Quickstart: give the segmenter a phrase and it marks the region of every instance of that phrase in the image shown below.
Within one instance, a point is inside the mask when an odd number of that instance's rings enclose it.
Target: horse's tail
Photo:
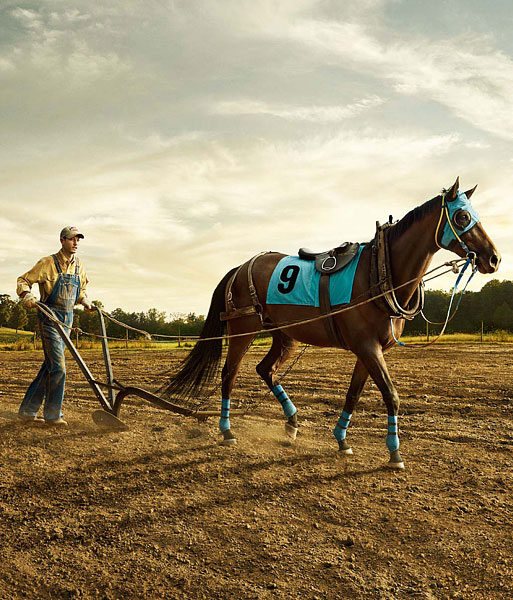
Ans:
[[[199,340],[182,364],[179,370],[159,392],[162,395],[180,400],[191,398],[199,393],[213,381],[217,373],[222,354],[222,338],[203,342]],[[206,338],[219,337],[223,335],[225,328],[225,322],[220,320],[220,313],[225,310],[225,292],[227,283],[236,270],[236,267],[225,275],[216,288],[213,294],[211,303],[205,323],[199,337],[200,340]]]

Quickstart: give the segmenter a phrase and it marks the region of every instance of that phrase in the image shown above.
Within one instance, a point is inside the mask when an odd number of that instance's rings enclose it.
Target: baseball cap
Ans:
[[[62,229],[60,233],[60,239],[68,239],[72,238],[76,236],[83,239],[84,235],[79,231],[77,227],[71,226],[67,226]]]

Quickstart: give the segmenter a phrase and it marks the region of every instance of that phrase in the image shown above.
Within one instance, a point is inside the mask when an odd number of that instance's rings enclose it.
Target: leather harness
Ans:
[[[241,317],[258,315],[263,326],[264,325],[263,316],[263,308],[260,302],[254,283],[252,273],[253,266],[257,258],[269,252],[262,252],[253,257],[249,262],[239,266],[230,279],[226,287],[225,298],[226,311],[220,314],[220,320],[225,321]],[[245,264],[248,264],[247,274],[248,280],[248,287],[252,303],[252,305],[239,308],[236,308],[233,300],[232,287],[237,276]]]
[[[396,296],[393,288],[388,231],[392,224],[388,222],[381,226],[378,221],[376,225],[376,234],[371,247],[370,290],[383,295],[373,300],[376,305],[391,318],[413,319],[424,307],[424,285],[421,280],[406,308],[402,306]],[[347,348],[342,334],[333,316],[331,316],[332,308],[329,291],[330,275],[340,270],[350,262],[358,251],[360,243],[346,243],[325,252],[317,253],[301,248],[298,253],[299,257],[305,260],[315,260],[316,269],[321,273],[319,285],[319,307],[322,315],[330,315],[323,319],[326,332],[331,342],[338,347]],[[272,323],[264,321],[263,308],[254,284],[252,272],[256,259],[270,252],[261,252],[246,263],[238,267],[228,282],[225,293],[226,311],[220,314],[221,321],[257,315],[263,327],[270,327]],[[247,283],[252,304],[238,308],[234,305],[232,290],[235,280],[245,265],[247,265]]]
[[[390,249],[388,241],[388,234],[389,228],[393,226],[392,222],[381,225],[377,221],[376,226],[376,234],[372,244],[371,255],[370,284],[371,294],[383,294],[379,298],[375,298],[374,303],[384,312],[392,318],[403,318],[411,321],[416,315],[420,313],[424,305],[424,285],[421,280],[407,306],[403,307],[397,299],[394,289],[390,259]]]

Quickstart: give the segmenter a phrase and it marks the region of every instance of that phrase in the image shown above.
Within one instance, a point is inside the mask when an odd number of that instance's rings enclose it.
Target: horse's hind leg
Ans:
[[[297,432],[297,410],[278,381],[276,374],[279,368],[293,353],[297,347],[298,342],[280,332],[273,333],[273,341],[270,350],[256,368],[257,371],[281,404],[286,418],[285,430],[288,437],[295,440]]]
[[[346,401],[342,412],[333,433],[339,444],[339,451],[344,454],[353,454],[352,450],[346,440],[346,434],[352,414],[360,397],[369,374],[367,368],[359,358],[355,365],[350,385],[346,397]]]
[[[250,335],[230,339],[226,360],[222,370],[222,387],[221,385],[222,396],[221,417],[219,423],[219,427],[223,435],[222,445],[236,445],[236,437],[232,432],[229,417],[230,402],[231,394],[235,380],[239,370],[242,359],[253,339],[255,335]]]

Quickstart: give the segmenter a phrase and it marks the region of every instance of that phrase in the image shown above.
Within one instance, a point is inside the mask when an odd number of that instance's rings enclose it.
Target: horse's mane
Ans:
[[[409,212],[393,226],[388,229],[388,237],[390,243],[400,237],[410,228],[412,224],[421,219],[432,211],[435,207],[439,205],[439,195],[427,201],[423,204],[413,209]]]

